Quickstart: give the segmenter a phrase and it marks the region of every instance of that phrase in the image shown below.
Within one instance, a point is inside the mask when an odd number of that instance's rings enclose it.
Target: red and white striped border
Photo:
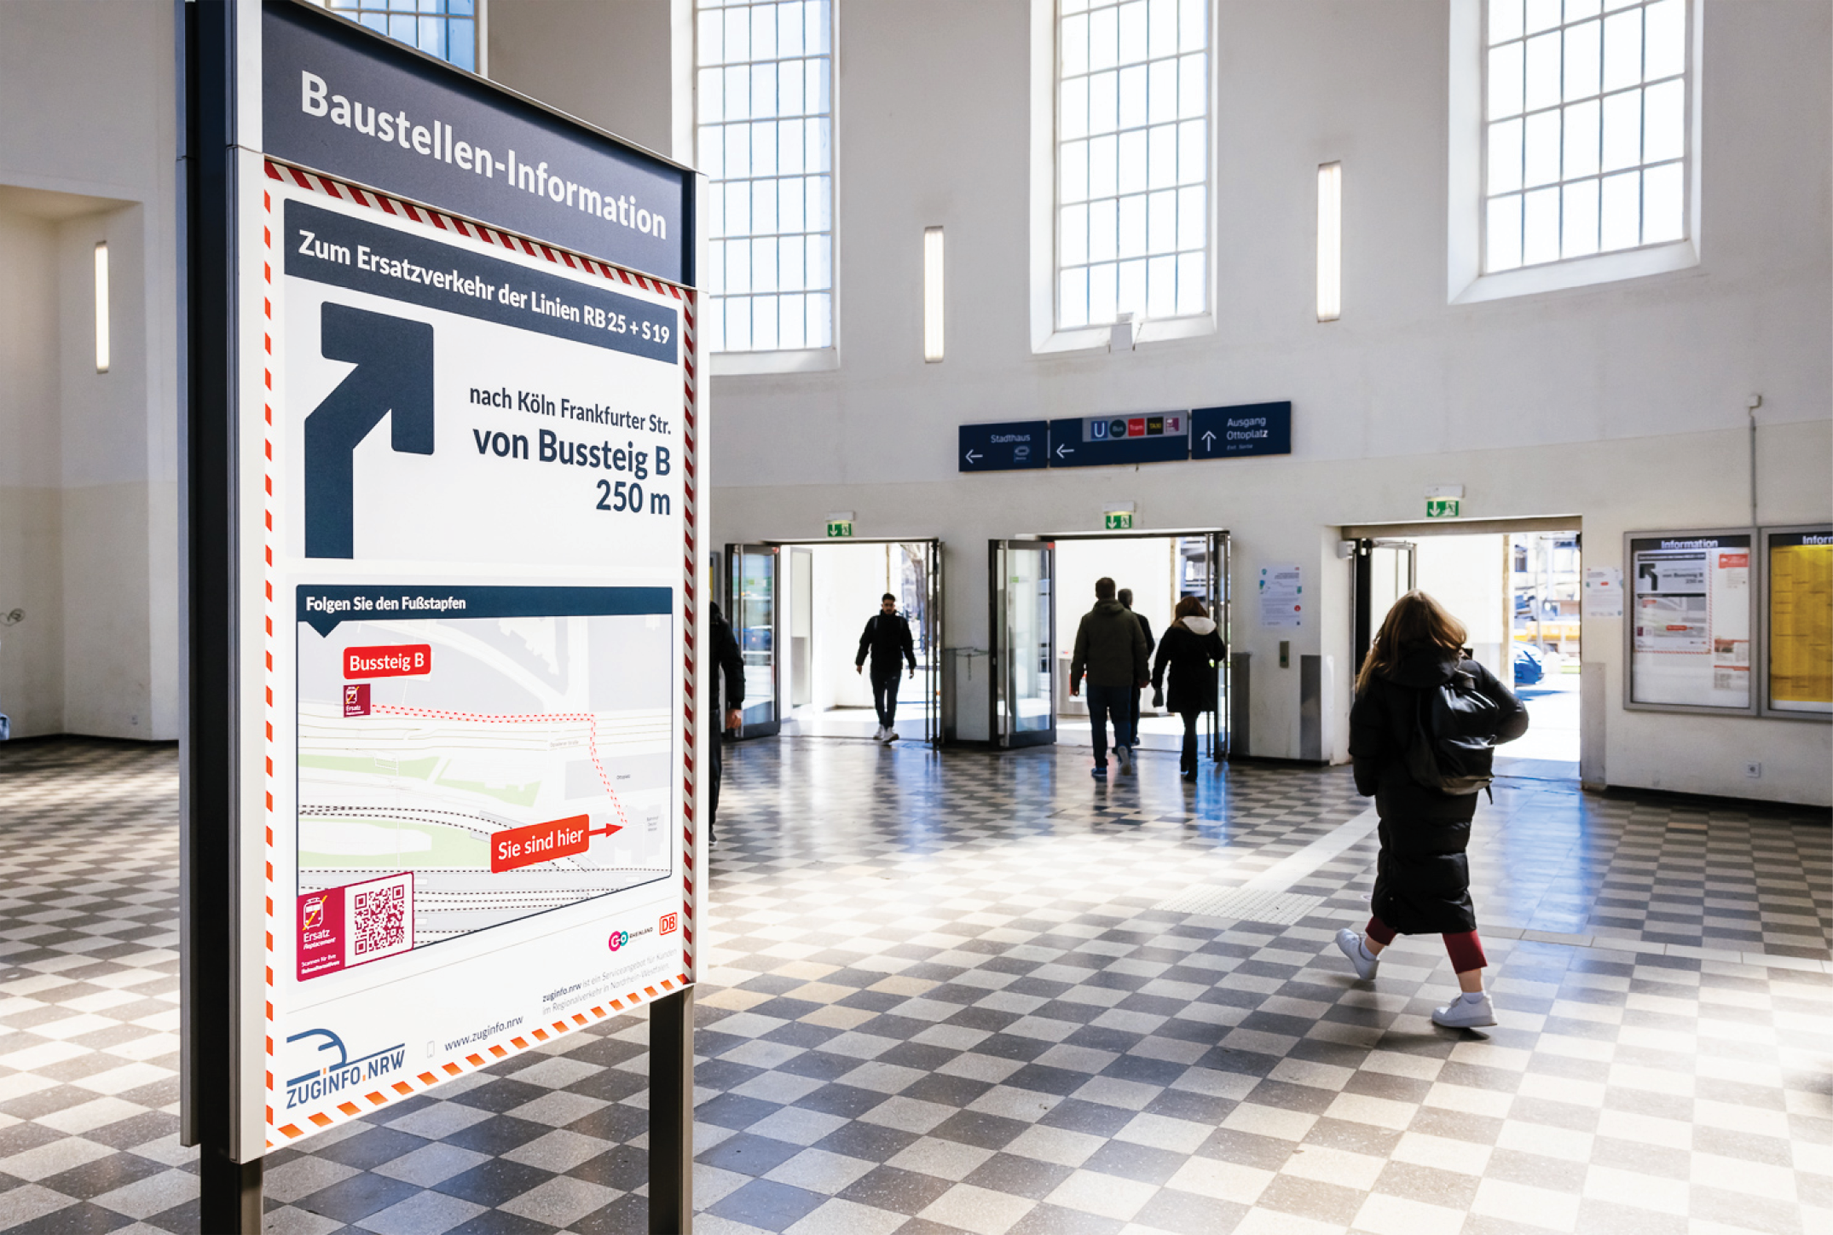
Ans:
[[[695,568],[697,533],[697,304],[694,290],[531,240],[269,159],[264,161],[267,178],[547,261],[681,302],[683,389],[684,660],[683,877],[682,969],[679,974],[530,1032],[509,1038],[509,1048],[493,1044],[361,1096],[361,1101],[341,1101],[335,1110],[350,1118],[489,1064],[541,1042],[682,989],[694,981],[696,904],[695,833],[697,700],[696,695],[698,581]],[[265,648],[266,680],[265,973],[266,1123],[275,1134],[266,1141],[269,1149],[306,1135],[307,1129],[291,1122],[276,1127],[274,1114],[273,827],[273,621],[272,470],[265,477]],[[272,193],[264,191],[264,336],[265,460],[272,464]],[[321,1111],[305,1120],[318,1130],[342,1121]]]

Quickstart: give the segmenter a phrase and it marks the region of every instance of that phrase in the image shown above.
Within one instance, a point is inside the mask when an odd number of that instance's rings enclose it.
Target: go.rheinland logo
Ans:
[[[303,1107],[340,1092],[381,1078],[404,1067],[405,1044],[397,1044],[352,1060],[341,1037],[328,1029],[316,1028],[286,1038],[288,1046],[315,1041],[315,1046],[298,1046],[288,1055],[293,1067],[308,1063],[316,1065],[286,1080],[286,1110]]]

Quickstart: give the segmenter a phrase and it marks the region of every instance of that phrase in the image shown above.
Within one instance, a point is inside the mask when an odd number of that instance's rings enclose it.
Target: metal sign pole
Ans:
[[[694,986],[654,1002],[650,1014],[649,1234],[654,1235],[691,1235],[693,1212],[693,1022]]]

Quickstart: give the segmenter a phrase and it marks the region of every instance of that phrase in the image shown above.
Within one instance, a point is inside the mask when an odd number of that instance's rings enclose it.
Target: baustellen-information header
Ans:
[[[693,285],[689,171],[606,140],[597,140],[530,104],[518,104],[452,68],[425,59],[290,0],[264,0],[262,30],[264,73],[262,150],[276,157],[423,202],[683,285]]]

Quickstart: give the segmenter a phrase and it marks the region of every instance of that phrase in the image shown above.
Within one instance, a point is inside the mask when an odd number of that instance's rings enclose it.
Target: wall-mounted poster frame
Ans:
[[[1755,527],[1734,527],[1695,530],[1630,532],[1624,538],[1624,574],[1628,605],[1624,625],[1624,708],[1630,710],[1754,716],[1758,714],[1756,590],[1752,558],[1758,541]]]
[[[1758,686],[1762,716],[1825,723],[1833,720],[1833,594],[1833,524],[1822,523],[1762,528],[1760,553],[1761,675]]]

